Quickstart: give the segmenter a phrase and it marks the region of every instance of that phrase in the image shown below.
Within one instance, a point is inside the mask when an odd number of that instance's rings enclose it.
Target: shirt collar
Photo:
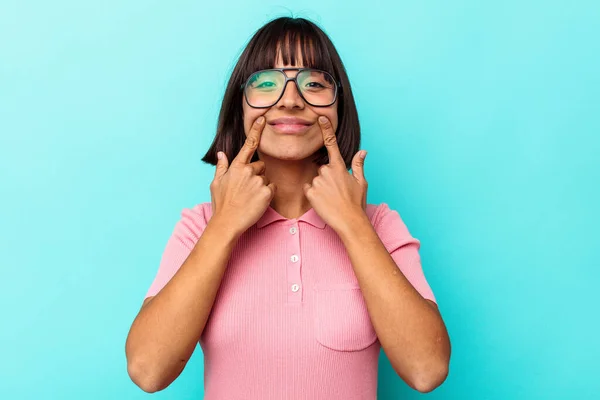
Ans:
[[[265,212],[260,219],[256,223],[258,228],[262,228],[267,225],[275,221],[284,220],[292,222],[299,221],[303,221],[321,229],[325,228],[325,223],[318,215],[315,211],[314,208],[310,208],[305,214],[296,219],[288,219],[281,215],[270,206],[269,205]]]

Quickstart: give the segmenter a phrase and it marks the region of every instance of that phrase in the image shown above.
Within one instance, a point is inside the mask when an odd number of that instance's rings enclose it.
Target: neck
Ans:
[[[265,176],[277,187],[275,195],[271,202],[270,206],[282,216],[289,219],[300,217],[312,207],[303,192],[303,185],[306,183],[311,183],[314,177],[318,175],[318,166],[309,159],[299,160],[285,160],[273,158],[260,153],[259,158],[265,162]]]

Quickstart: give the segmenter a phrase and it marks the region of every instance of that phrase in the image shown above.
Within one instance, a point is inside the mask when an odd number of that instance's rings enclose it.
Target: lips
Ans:
[[[306,132],[313,124],[312,122],[299,118],[295,117],[281,117],[269,121],[269,123],[275,131],[285,134],[298,134]]]
[[[274,125],[278,125],[283,124],[288,125],[312,125],[312,122],[300,118],[294,117],[280,117],[269,121],[269,124]]]

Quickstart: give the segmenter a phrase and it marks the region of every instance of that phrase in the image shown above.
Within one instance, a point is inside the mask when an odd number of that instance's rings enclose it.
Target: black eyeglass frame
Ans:
[[[271,69],[267,69],[254,72],[248,78],[245,83],[242,84],[240,88],[243,92],[244,97],[248,105],[253,108],[268,108],[278,103],[283,96],[287,87],[287,83],[290,81],[294,81],[299,95],[306,103],[314,107],[328,107],[334,104],[338,97],[338,93],[341,92],[341,85],[330,72],[312,68],[273,68]],[[271,105],[265,106],[254,106],[249,103],[246,93],[246,89],[251,77],[259,73],[266,72],[269,71],[279,71],[284,75],[285,79],[284,85],[280,95]],[[301,72],[306,70],[324,73],[330,76],[335,84],[334,87],[335,89],[333,101],[329,104],[325,105],[315,105],[308,101],[303,95],[300,89],[297,81],[297,77]],[[293,77],[288,77],[285,73],[285,71],[297,71],[297,74]]]

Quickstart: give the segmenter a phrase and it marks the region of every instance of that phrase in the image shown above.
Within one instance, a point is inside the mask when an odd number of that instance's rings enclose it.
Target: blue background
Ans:
[[[414,236],[422,241],[423,265],[450,332],[453,349],[450,376],[438,390],[424,396],[404,385],[382,353],[380,364],[379,399],[600,399],[597,286],[599,282],[600,164],[600,4],[596,1],[377,1],[349,3],[327,0],[292,2],[108,1],[90,2],[59,0],[51,2],[7,1],[0,2],[0,302],[3,316],[0,334],[0,399],[139,399],[149,397],[128,379],[124,347],[127,333],[157,269],[162,251],[182,208],[210,200],[209,185],[215,169],[199,161],[212,140],[225,83],[237,57],[254,31],[271,18],[294,15],[312,18],[330,34],[347,67],[356,98],[362,125],[370,203],[386,202],[399,211]],[[202,354],[199,346],[183,373],[169,388],[152,396],[158,399],[202,399]]]

